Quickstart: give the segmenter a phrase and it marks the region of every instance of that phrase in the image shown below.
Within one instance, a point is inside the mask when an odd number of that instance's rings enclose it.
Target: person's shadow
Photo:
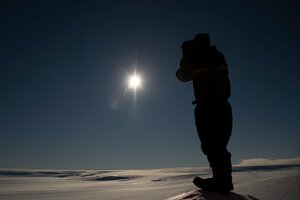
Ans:
[[[217,194],[217,193],[201,190],[196,190],[198,191],[195,191],[182,198],[183,199],[190,200],[188,199],[199,200],[258,200],[258,199],[250,195],[245,195],[245,196],[238,194],[234,192],[231,192],[227,195]]]

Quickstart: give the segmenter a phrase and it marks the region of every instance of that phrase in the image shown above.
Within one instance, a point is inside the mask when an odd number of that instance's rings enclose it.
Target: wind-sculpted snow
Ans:
[[[70,178],[76,178],[84,180],[97,181],[106,181],[131,180],[143,177],[143,171],[145,172],[148,170],[127,170],[133,175],[129,176],[122,176],[123,171],[112,170],[108,171],[102,170],[50,170],[12,169],[0,169],[0,176],[14,176],[37,177],[47,177]],[[161,177],[156,179],[151,180],[152,182],[167,181],[173,181],[185,179],[191,179],[197,176],[207,176],[211,171],[207,168],[175,168],[173,169],[159,169],[154,171],[158,174],[165,174]],[[271,171],[287,169],[298,168],[300,167],[300,164],[294,164],[292,165],[278,165],[256,166],[237,166],[233,167],[233,172],[240,172],[263,171]]]
[[[125,181],[132,180],[136,178],[138,178],[138,176],[128,176],[114,175],[118,171],[87,171],[79,170],[81,171],[76,170],[70,171],[71,170],[66,171],[62,170],[61,171],[57,170],[52,170],[54,171],[48,170],[47,171],[41,170],[43,171],[35,170],[8,170],[10,169],[2,170],[0,168],[0,176],[4,176],[25,177],[47,177],[64,178],[68,178],[79,179],[89,181]],[[110,175],[105,175],[108,174]]]
[[[200,190],[193,185],[192,181],[195,176],[207,177],[211,176],[209,168],[177,168],[145,170],[73,170],[42,170],[0,169],[0,200],[64,200],[66,199],[79,200],[83,199],[88,200],[157,200],[254,200],[258,199],[261,200],[298,200],[300,195],[299,189],[300,177],[300,165],[274,165],[272,166],[242,166],[234,167],[234,171],[233,175],[235,190],[226,196]]]
[[[294,164],[290,165],[274,165],[258,166],[242,166],[238,167],[240,166],[233,167],[233,172],[238,172],[261,171],[270,171],[286,169],[291,168],[295,168],[300,167],[300,164]]]
[[[148,170],[139,170],[117,171],[96,171],[98,170],[93,171],[85,170],[87,171],[81,170],[67,170],[69,171],[61,170],[28,170],[16,169],[18,170],[10,169],[0,169],[0,176],[4,176],[27,177],[46,177],[67,178],[71,178],[84,180],[91,181],[126,181],[141,178],[148,174]],[[150,181],[156,182],[161,181],[172,181],[186,179],[190,179],[196,176],[202,175],[206,175],[210,171],[202,168],[192,171],[187,169],[186,171],[178,169],[165,169],[151,170],[156,172],[154,173],[162,175],[158,178]],[[130,172],[130,175],[121,175],[125,172]]]
[[[103,177],[93,177],[87,180],[102,181],[125,181],[132,180],[138,177],[132,176],[105,176]]]
[[[111,172],[112,171],[97,171],[91,172],[93,171],[73,170],[35,170],[27,169],[29,170],[23,169],[0,169],[0,176],[17,176],[36,177],[54,177],[65,178],[72,177],[74,178],[79,177],[77,178],[86,177],[92,177]]]
[[[7,176],[19,176],[36,177],[62,177],[60,178],[68,177],[81,176],[79,175],[83,172],[79,171],[44,171],[26,170],[11,170],[7,169],[9,170],[0,170],[0,175]]]

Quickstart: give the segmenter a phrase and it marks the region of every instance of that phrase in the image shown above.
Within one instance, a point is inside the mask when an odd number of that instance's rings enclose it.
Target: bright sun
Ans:
[[[141,86],[141,78],[137,75],[136,74],[134,75],[129,78],[128,89],[134,89],[134,90]]]

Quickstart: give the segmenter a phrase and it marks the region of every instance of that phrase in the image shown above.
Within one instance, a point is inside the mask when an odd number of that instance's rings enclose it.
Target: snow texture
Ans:
[[[210,177],[210,170],[206,168],[176,168],[164,169],[142,170],[113,170],[109,171],[105,170],[42,170],[0,169],[0,200],[35,200],[39,199],[48,200],[118,200],[217,200],[271,200],[298,200],[300,195],[299,189],[300,177],[300,165],[296,164],[290,165],[286,164],[284,165],[252,166],[235,166],[233,175],[235,190],[228,195],[222,195],[211,192],[200,190],[193,185],[192,181],[195,176]]]
[[[194,191],[187,192],[174,197],[167,199],[170,200],[210,200],[215,200],[219,199],[226,200],[257,200],[257,198],[255,198],[250,195],[243,196],[233,192],[228,195],[223,195],[207,191],[198,190],[194,190]]]

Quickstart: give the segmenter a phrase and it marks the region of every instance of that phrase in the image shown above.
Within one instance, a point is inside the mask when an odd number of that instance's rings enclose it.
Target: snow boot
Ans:
[[[229,192],[233,190],[233,184],[231,183],[223,183],[213,178],[208,178],[204,179],[199,177],[195,177],[197,178],[194,178],[193,182],[195,185],[203,190],[215,192],[221,194],[229,194]]]

